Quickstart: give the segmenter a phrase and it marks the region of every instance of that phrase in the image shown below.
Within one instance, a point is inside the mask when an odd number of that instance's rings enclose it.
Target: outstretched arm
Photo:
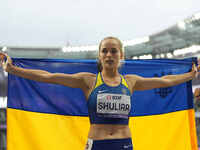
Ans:
[[[133,91],[136,90],[147,90],[155,88],[159,88],[172,86],[180,84],[188,81],[193,79],[194,78],[198,75],[198,73],[197,69],[195,65],[194,64],[191,72],[190,72],[178,75],[170,75],[164,76],[160,78],[154,77],[156,78],[145,78],[135,75],[131,75],[127,76],[129,81],[130,81],[133,86]]]
[[[91,73],[80,73],[72,74],[56,73],[52,73],[42,70],[26,69],[15,66],[12,64],[12,60],[7,54],[1,53],[0,52],[1,64],[4,70],[11,74],[28,79],[33,80],[40,82],[44,82],[49,83],[58,84],[74,88],[79,88],[83,89],[87,87],[86,78],[91,75],[89,74]],[[5,56],[7,58],[6,63],[4,60]]]

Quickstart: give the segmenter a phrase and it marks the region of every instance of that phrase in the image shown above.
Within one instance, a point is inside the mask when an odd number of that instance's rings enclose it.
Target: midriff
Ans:
[[[90,125],[90,129],[89,133],[88,138],[95,140],[112,139],[131,138],[131,134],[130,129],[128,125],[124,125],[108,124],[92,124]]]

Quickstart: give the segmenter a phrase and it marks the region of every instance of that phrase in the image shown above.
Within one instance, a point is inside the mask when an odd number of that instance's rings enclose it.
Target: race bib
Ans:
[[[130,100],[130,96],[127,95],[117,94],[102,93],[97,95],[97,115],[100,117],[118,118],[128,118],[128,115],[130,111],[131,107]]]

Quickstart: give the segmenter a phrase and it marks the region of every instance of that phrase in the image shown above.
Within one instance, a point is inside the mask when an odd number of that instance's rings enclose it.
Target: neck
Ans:
[[[102,75],[107,77],[112,78],[120,75],[119,74],[119,73],[117,69],[103,69],[102,71]]]

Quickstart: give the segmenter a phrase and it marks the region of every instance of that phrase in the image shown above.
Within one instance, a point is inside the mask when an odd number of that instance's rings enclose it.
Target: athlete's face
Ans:
[[[114,39],[108,39],[104,40],[101,44],[101,46],[99,52],[99,60],[100,60],[103,67],[104,69],[104,67],[109,68],[107,67],[112,68],[118,68],[118,67],[120,63],[120,59],[124,58],[123,57],[123,54],[118,41]]]

